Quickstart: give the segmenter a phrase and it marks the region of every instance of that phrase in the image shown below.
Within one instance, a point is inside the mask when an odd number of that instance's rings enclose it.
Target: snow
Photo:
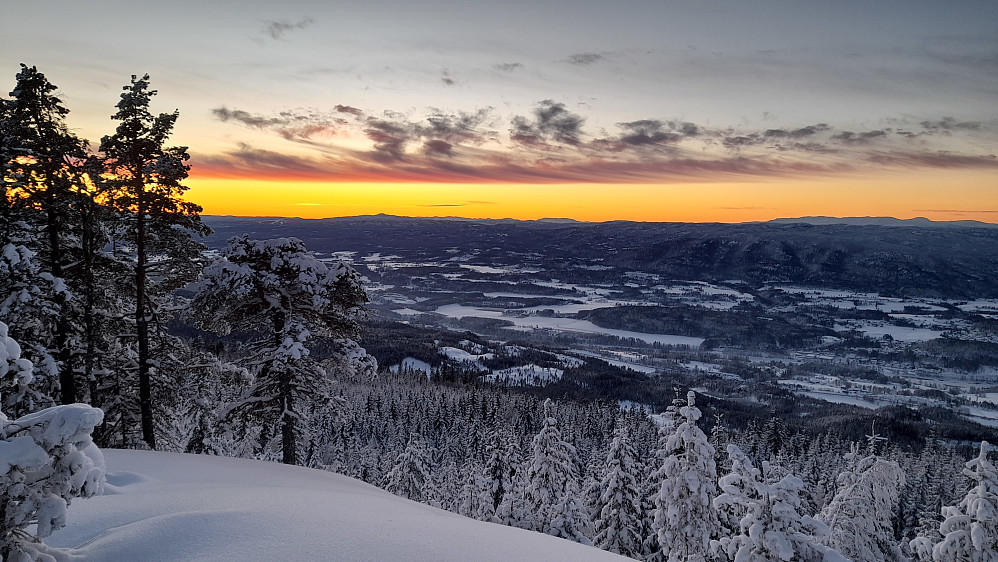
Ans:
[[[867,337],[879,339],[888,334],[896,341],[908,343],[927,341],[941,337],[942,331],[925,328],[897,326],[877,321],[867,322],[848,322],[842,325],[835,325],[836,331],[845,331],[853,329],[857,329]]]
[[[584,356],[596,358],[615,366],[632,370],[636,372],[647,374],[655,374],[659,369],[637,362],[637,356],[631,360],[616,359],[606,355],[614,353],[609,351],[605,353],[599,353],[576,349],[571,352]]]
[[[75,501],[69,511],[69,524],[46,540],[49,545],[66,549],[82,559],[108,562],[159,561],[328,560],[344,561],[535,560],[565,561],[600,560],[624,560],[616,555],[542,534],[477,521],[401,498],[357,480],[328,472],[261,461],[143,451],[104,450],[109,483],[106,495]]]
[[[429,377],[431,373],[432,369],[431,365],[421,360],[411,357],[406,357],[400,364],[389,367],[390,371],[398,373],[399,369],[423,372]]]
[[[438,352],[452,360],[460,362],[475,363],[485,359],[491,359],[494,355],[490,353],[478,354],[473,354],[463,349],[453,347],[445,346],[439,348]]]
[[[649,343],[659,343],[663,345],[678,345],[696,347],[703,343],[704,339],[686,336],[662,334],[653,334],[605,328],[596,325],[589,321],[572,318],[530,316],[506,316],[503,311],[495,310],[489,310],[458,304],[449,304],[438,307],[435,312],[442,315],[454,318],[471,317],[491,318],[507,320],[513,323],[516,328],[522,331],[537,329],[609,335],[624,338],[633,338]]]
[[[424,313],[420,311],[409,308],[404,308],[400,309],[396,309],[391,311],[402,316],[417,316]]]

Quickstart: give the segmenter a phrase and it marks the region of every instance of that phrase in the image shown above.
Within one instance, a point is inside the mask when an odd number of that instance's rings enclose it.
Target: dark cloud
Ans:
[[[364,132],[370,140],[375,143],[371,155],[374,160],[382,162],[402,161],[405,156],[405,147],[414,137],[412,126],[407,123],[371,118],[367,122],[367,127]]]
[[[481,126],[489,119],[492,107],[480,109],[472,113],[464,112],[453,114],[445,113],[434,109],[427,118],[428,125],[422,128],[422,134],[429,137],[442,139],[451,142],[478,144],[495,137],[495,133],[491,131],[480,131]]]
[[[864,132],[856,133],[849,131],[844,131],[840,133],[832,135],[830,138],[835,141],[841,142],[847,144],[867,144],[876,139],[881,139],[887,136],[887,130],[873,130]]]
[[[493,65],[493,68],[502,72],[512,72],[518,69],[523,67],[523,64],[518,62],[511,63],[501,63]]]
[[[925,129],[935,131],[939,130],[943,131],[964,130],[977,130],[981,128],[983,123],[979,121],[971,121],[961,122],[951,117],[943,117],[942,119],[934,121],[926,120],[919,123]]]
[[[226,152],[221,155],[207,156],[195,156],[198,175],[213,177],[234,177],[267,178],[276,176],[297,179],[312,179],[328,176],[329,167],[315,160],[252,147],[248,144],[239,142],[234,150]]]
[[[689,122],[669,121],[669,127],[687,137],[696,136],[700,133],[700,129],[696,124]]]
[[[265,21],[265,33],[274,40],[281,40],[288,32],[303,29],[316,22],[312,17],[305,17],[296,22],[289,22],[285,20],[273,21]]]
[[[286,120],[281,119],[274,117],[267,117],[259,115],[254,115],[246,111],[236,109],[230,110],[224,106],[210,110],[217,120],[224,122],[234,121],[247,126],[260,129],[286,125]]]
[[[764,136],[767,138],[798,139],[811,137],[821,132],[829,131],[830,127],[826,124],[820,123],[818,124],[790,130],[786,129],[770,129],[765,131]]]
[[[672,131],[667,129],[667,124],[658,120],[640,120],[636,121],[616,124],[625,132],[618,138],[622,144],[635,146],[674,143],[683,139],[684,135],[679,132]]]
[[[903,152],[899,151],[889,152],[884,151],[867,155],[867,160],[878,165],[899,168],[925,167],[949,169],[962,168],[998,169],[998,156],[993,154],[987,155],[972,155],[952,153],[947,151],[927,152]]]
[[[539,103],[534,111],[533,120],[518,116],[512,119],[511,140],[522,144],[533,145],[552,141],[569,145],[578,145],[584,118],[567,110],[564,104],[550,100],[544,100]]]
[[[583,53],[570,55],[566,60],[569,64],[577,65],[581,66],[593,64],[603,59],[605,57],[599,53],[589,52]]]
[[[453,145],[447,141],[436,139],[425,141],[424,146],[426,154],[437,154],[450,156],[452,153]]]
[[[327,112],[305,109],[286,110],[272,116],[264,116],[237,109],[229,109],[224,106],[212,109],[212,114],[221,122],[235,122],[252,128],[273,130],[282,136],[290,140],[304,140],[323,135],[333,135],[349,123],[348,121]]]
[[[359,117],[363,115],[363,111],[357,108],[341,104],[337,104],[334,108],[335,111],[341,113],[347,113]]]
[[[758,145],[764,142],[763,136],[756,133],[750,133],[752,134],[737,136],[729,136],[722,139],[722,144],[727,148],[733,150],[737,150],[745,147]]]

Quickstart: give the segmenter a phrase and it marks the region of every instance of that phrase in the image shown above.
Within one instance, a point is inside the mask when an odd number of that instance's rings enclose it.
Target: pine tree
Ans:
[[[921,559],[937,562],[957,560],[973,562],[990,562],[998,560],[998,471],[988,457],[988,453],[995,449],[985,440],[980,446],[979,455],[965,464],[964,475],[971,480],[971,487],[959,505],[942,508],[943,520],[938,529],[943,539],[934,545],[930,539],[920,537],[912,541],[911,546]]]
[[[104,473],[100,454],[93,446],[89,433],[101,421],[102,411],[82,404],[71,404],[48,408],[11,420],[0,412],[0,487],[0,556],[4,560],[55,560],[53,551],[40,541],[66,524],[67,508],[74,497],[90,497],[103,489]],[[20,346],[9,336],[6,324],[0,322],[0,373],[17,372],[20,378],[31,378],[31,362],[20,357]]]
[[[593,543],[596,547],[633,558],[639,558],[641,554],[641,500],[640,489],[636,478],[637,472],[634,449],[630,442],[626,428],[620,426],[616,431],[608,453],[603,477],[599,485],[601,492],[597,505],[598,509],[594,522],[594,534]]]
[[[294,238],[259,241],[243,236],[230,239],[222,258],[208,267],[192,305],[199,313],[196,324],[223,334],[239,331],[259,336],[249,344],[252,360],[246,365],[256,377],[245,399],[232,408],[229,415],[243,420],[246,426],[257,424],[278,426],[280,432],[281,458],[285,464],[301,464],[312,439],[307,432],[311,412],[320,416],[332,415],[337,403],[330,393],[330,380],[323,369],[309,357],[308,340],[313,337],[341,340],[350,338],[357,331],[356,314],[366,297],[356,271],[342,263],[329,267],[308,251],[300,240]]]
[[[61,307],[58,299],[53,298],[58,292],[66,290],[60,280],[40,271],[34,253],[22,244],[7,243],[0,252],[0,284],[5,294],[0,295],[0,317],[20,329],[10,335],[25,344],[21,355],[35,366],[30,377],[15,375],[15,371],[10,371],[0,377],[0,394],[4,411],[16,417],[52,406],[58,401],[59,373],[58,364],[50,345]]]
[[[85,142],[71,133],[65,123],[65,117],[69,113],[56,94],[57,88],[36,68],[22,64],[0,125],[0,136],[3,140],[0,156],[2,160],[6,206],[24,208],[19,217],[32,226],[20,236],[32,240],[32,250],[36,253],[42,270],[54,280],[55,291],[48,297],[58,312],[51,330],[50,341],[25,341],[26,345],[40,351],[47,346],[59,373],[60,402],[68,405],[78,399],[73,364],[73,318],[75,314],[72,292],[63,289],[70,265],[78,260],[75,254],[79,232],[71,217],[73,208],[78,207],[85,198],[84,162],[87,156]],[[15,233],[15,224],[6,225],[4,245],[9,244]],[[49,360],[44,352],[38,359]]]
[[[814,537],[828,535],[827,526],[800,512],[802,504],[800,494],[803,488],[803,481],[764,461],[762,471],[753,466],[750,459],[735,445],[729,445],[727,450],[732,467],[731,473],[720,478],[719,485],[722,492],[713,503],[726,519],[734,523],[735,534],[712,542],[712,547],[723,557],[729,560],[748,561],[775,561],[789,560],[802,561],[847,562],[843,556],[829,547],[817,543]]]
[[[165,143],[172,132],[179,113],[152,115],[149,110],[150,100],[158,92],[149,89],[149,76],[139,79],[132,75],[131,85],[124,87],[113,119],[120,122],[114,134],[104,137],[100,145],[104,169],[102,180],[113,206],[126,221],[123,236],[123,257],[132,273],[137,369],[142,438],[150,448],[156,448],[155,435],[152,360],[157,351],[152,345],[151,327],[156,328],[159,313],[158,298],[194,280],[200,271],[202,246],[194,241],[194,235],[207,235],[211,230],[200,221],[201,206],[182,200],[187,187],[181,183],[189,173],[187,147],[166,147]]]
[[[695,404],[695,395],[691,390],[687,396],[687,404],[679,409],[677,423],[674,432],[668,436],[661,454],[665,455],[665,461],[657,473],[661,479],[660,491],[656,498],[655,527],[663,558],[671,562],[689,561],[693,562],[706,560],[709,555],[710,540],[714,539],[719,529],[717,514],[710,503],[717,494],[717,476],[713,450],[706,436],[696,424],[702,414]]]

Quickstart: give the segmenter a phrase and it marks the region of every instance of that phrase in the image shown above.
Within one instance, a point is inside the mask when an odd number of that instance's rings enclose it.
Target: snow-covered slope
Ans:
[[[360,561],[542,560],[546,561],[625,560],[609,553],[545,535],[473,520],[398,497],[364,483],[333,473],[272,463],[216,457],[137,451],[105,450],[109,483],[106,495],[73,501],[67,526],[45,541],[52,546],[68,548],[83,560],[116,561],[254,561],[315,560]]]

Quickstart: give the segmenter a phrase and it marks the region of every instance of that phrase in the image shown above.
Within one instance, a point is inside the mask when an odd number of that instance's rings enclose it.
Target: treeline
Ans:
[[[601,308],[578,313],[577,317],[589,320],[602,327],[648,333],[681,335],[706,338],[706,348],[721,346],[757,349],[783,349],[804,347],[812,345],[823,337],[837,335],[829,326],[822,326],[820,322],[813,319],[805,323],[799,318],[788,318],[759,306],[740,305],[728,310],[720,310],[684,305],[659,306],[621,306]]]

